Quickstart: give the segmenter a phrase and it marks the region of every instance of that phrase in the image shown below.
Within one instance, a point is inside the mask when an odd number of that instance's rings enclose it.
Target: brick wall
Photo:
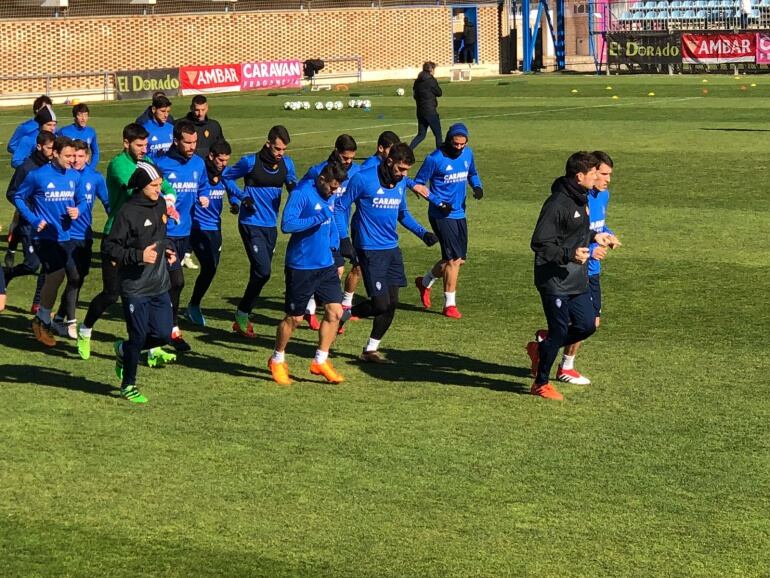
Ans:
[[[5,76],[70,72],[156,68],[239,62],[252,59],[296,58],[301,59],[350,55],[362,55],[364,70],[382,70],[418,67],[426,60],[433,60],[440,66],[450,66],[452,59],[451,28],[451,7],[425,7],[421,8],[327,10],[96,18],[14,21],[0,21],[0,69]],[[478,33],[479,63],[494,66],[499,60],[497,5],[483,5],[478,8]],[[0,81],[0,93],[40,92],[40,81]],[[97,79],[57,80],[57,88],[64,90],[84,87],[84,81],[94,87],[102,86]]]

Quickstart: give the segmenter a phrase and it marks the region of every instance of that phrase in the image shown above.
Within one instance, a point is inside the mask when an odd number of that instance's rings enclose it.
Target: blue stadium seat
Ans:
[[[669,16],[670,19],[678,20],[682,19],[682,12],[679,10],[672,10]]]
[[[659,10],[667,10],[669,6],[668,1],[666,0],[659,0],[657,3],[656,8]]]
[[[643,20],[645,16],[645,13],[641,11],[637,11],[633,13],[633,19],[636,20]]]
[[[672,9],[676,8],[680,8],[682,6],[682,2],[679,0],[672,0],[669,5]]]
[[[618,18],[619,21],[629,21],[633,19],[632,16],[631,12],[627,11],[624,11]]]
[[[638,11],[643,9],[644,7],[644,3],[640,1],[637,2],[636,2],[631,6],[631,10],[634,11]]]
[[[653,0],[648,0],[645,4],[644,8],[648,10],[654,10],[656,7],[656,2]]]
[[[682,19],[690,20],[694,20],[696,18],[696,14],[694,10],[690,9],[685,11],[682,17]]]
[[[706,10],[701,9],[696,12],[695,17],[696,19],[700,19],[704,20],[707,18],[707,14]]]
[[[699,9],[706,8],[706,1],[704,0],[696,0],[694,3],[694,7]]]
[[[668,18],[668,12],[667,10],[663,10],[658,12],[657,11],[656,18],[654,19],[661,20],[667,20]]]
[[[760,12],[758,9],[754,9],[751,14],[749,18],[752,19],[759,19],[760,17]]]
[[[681,6],[682,8],[686,10],[692,8],[693,6],[693,2],[690,0],[683,0]]]
[[[770,7],[770,0],[762,0],[761,4],[759,4],[763,7]]]
[[[718,0],[708,0],[707,3],[707,8],[717,8],[719,3],[718,4]]]

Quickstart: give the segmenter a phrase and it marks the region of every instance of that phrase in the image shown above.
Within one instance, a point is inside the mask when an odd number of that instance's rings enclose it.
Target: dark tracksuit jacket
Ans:
[[[587,190],[577,184],[574,178],[560,177],[553,183],[550,196],[544,203],[531,240],[531,249],[535,252],[534,269],[535,286],[544,295],[578,295],[588,290],[587,263],[582,265],[571,260],[579,247],[588,247],[596,234],[590,229],[590,218],[588,213]]]
[[[421,71],[413,85],[413,95],[416,102],[417,116],[429,117],[437,114],[438,103],[437,98],[442,96],[442,91],[435,78],[429,72]]]
[[[108,236],[105,240],[103,250],[118,265],[121,291],[121,295],[129,297],[148,297],[163,294],[170,289],[170,279],[167,267],[165,249],[170,246],[166,233],[166,204],[162,196],[156,201],[150,201],[142,193],[131,195],[118,213]],[[143,263],[143,250],[153,243],[157,243],[157,258],[154,264]]]
[[[196,152],[197,155],[205,159],[207,158],[210,150],[214,143],[224,140],[223,132],[219,122],[207,116],[204,121],[199,121],[195,116],[193,112],[189,112],[185,117],[186,120],[192,123],[195,127],[198,137]]]

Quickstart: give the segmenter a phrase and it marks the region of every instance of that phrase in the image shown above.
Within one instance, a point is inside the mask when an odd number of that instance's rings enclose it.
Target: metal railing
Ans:
[[[16,92],[4,90],[0,91],[0,99],[17,99],[29,97],[36,97],[42,94],[53,96],[57,95],[76,96],[93,95],[100,92],[106,101],[114,94],[114,71],[86,71],[84,72],[50,74],[30,75],[0,76],[0,87],[4,82],[19,83],[24,83],[29,89]],[[80,78],[85,80],[77,86],[60,86],[58,80]],[[98,79],[89,88],[87,79]]]

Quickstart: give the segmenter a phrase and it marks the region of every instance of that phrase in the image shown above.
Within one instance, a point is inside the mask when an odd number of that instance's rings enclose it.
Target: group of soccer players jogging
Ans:
[[[248,282],[234,313],[232,331],[249,340],[257,337],[249,317],[271,275],[279,228],[288,238],[285,260],[285,315],[277,326],[274,349],[267,362],[273,381],[286,387],[293,382],[285,353],[294,330],[305,321],[318,333],[318,345],[308,371],[334,384],[345,381],[329,359],[329,351],[349,320],[372,318],[372,329],[358,359],[366,363],[391,364],[378,347],[393,322],[401,288],[408,284],[398,236],[399,223],[430,247],[439,243],[442,257],[414,282],[424,308],[431,308],[431,290],[437,278],[444,281],[444,317],[461,319],[456,297],[460,269],[467,257],[466,197],[469,186],[476,201],[485,195],[464,123],[455,123],[448,130],[442,145],[427,156],[413,179],[407,175],[415,163],[414,151],[390,130],[379,135],[375,153],[357,165],[357,144],[351,135],[339,134],[327,159],[315,165],[300,179],[287,151],[291,141],[287,128],[273,125],[260,149],[230,165],[232,151],[218,122],[209,118],[206,97],[196,95],[185,118],[173,121],[170,99],[158,92],[146,112],[123,129],[123,151],[109,161],[105,179],[96,170],[99,152],[96,134],[88,125],[88,106],[73,106],[74,125],[58,131],[51,102],[42,96],[33,103],[35,118],[19,126],[9,144],[16,170],[6,194],[17,210],[0,283],[0,309],[5,303],[6,284],[18,275],[39,274],[31,327],[38,342],[54,348],[57,334],[76,339],[80,358],[90,359],[92,328],[109,306],[121,299],[128,337],[114,341],[115,370],[121,381],[121,396],[132,403],[148,401],[137,385],[137,368],[143,357],[151,368],[171,362],[191,348],[179,327],[180,316],[193,325],[206,326],[203,300],[215,278],[222,248],[222,213],[225,208],[237,215],[238,229],[249,264]],[[565,175],[555,181],[541,212],[531,243],[535,256],[535,278],[548,324],[527,347],[535,380],[530,392],[548,399],[562,399],[548,379],[560,348],[565,348],[556,379],[578,384],[591,383],[573,367],[578,345],[598,328],[601,308],[600,261],[621,242],[604,224],[613,162],[605,152],[577,153],[568,158]],[[102,290],[89,305],[84,321],[78,327],[74,310],[92,258],[92,212],[97,197],[108,215],[101,247]],[[201,265],[187,307],[179,308],[185,283],[182,261],[192,251]],[[410,214],[406,201],[410,191],[428,203],[429,231]],[[20,242],[24,250],[24,262],[16,266],[12,249]],[[354,304],[354,295],[362,280],[367,298]],[[59,289],[67,281],[57,313],[53,314]],[[282,213],[280,209],[284,189],[288,194]]]

